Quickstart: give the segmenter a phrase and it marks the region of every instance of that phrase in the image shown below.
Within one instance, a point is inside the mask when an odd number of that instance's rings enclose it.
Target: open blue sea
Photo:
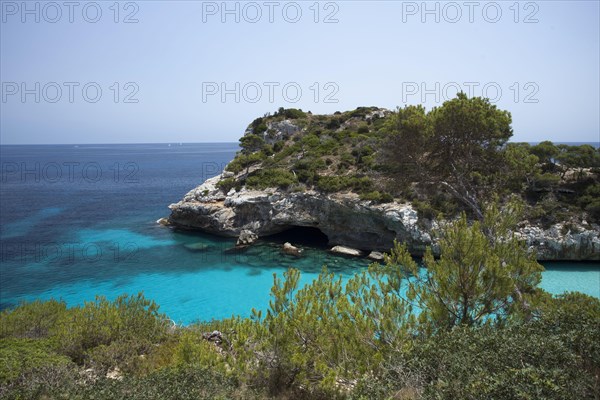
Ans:
[[[13,306],[24,300],[59,298],[71,305],[80,304],[100,294],[112,299],[121,294],[142,292],[161,306],[161,311],[180,323],[229,317],[233,315],[249,316],[251,308],[267,309],[274,273],[280,274],[289,266],[300,268],[305,283],[314,278],[323,265],[345,277],[368,264],[365,260],[349,259],[330,255],[322,248],[309,248],[301,260],[282,255],[277,244],[264,242],[243,253],[227,253],[236,241],[193,232],[178,232],[160,226],[154,221],[169,214],[168,205],[180,200],[184,194],[210,177],[218,174],[239,148],[236,143],[212,143],[208,144],[180,144],[0,146],[1,168],[0,211],[0,309]],[[600,263],[546,263],[541,287],[551,292],[580,291],[600,298]]]

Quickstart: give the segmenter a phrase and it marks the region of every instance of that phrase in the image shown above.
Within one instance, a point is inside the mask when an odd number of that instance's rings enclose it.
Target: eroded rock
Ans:
[[[376,261],[380,261],[384,260],[384,254],[381,252],[375,251],[371,251],[367,257],[372,260]]]
[[[258,239],[258,235],[253,232],[249,230],[246,229],[241,231],[235,246],[247,246],[252,244]]]
[[[394,240],[406,244],[412,255],[422,256],[427,246],[432,246],[435,255],[439,250],[433,233],[439,225],[437,221],[420,219],[417,212],[411,204],[394,202],[382,204],[361,201],[358,195],[353,193],[326,194],[311,190],[304,192],[288,192],[278,189],[252,190],[245,188],[225,194],[216,186],[222,176],[217,176],[191,191],[180,202],[170,205],[169,223],[176,226],[200,230],[225,237],[239,237],[245,229],[255,235],[245,234],[239,243],[252,243],[259,237],[280,233],[294,226],[314,227],[324,233],[332,245],[340,245],[364,251],[388,251],[393,245]],[[564,224],[557,224],[546,229],[524,222],[517,232],[537,254],[539,260],[600,260],[600,225],[569,222],[573,229],[566,229]]]
[[[166,218],[161,218],[157,220],[156,223],[163,226],[167,226],[170,225],[169,220]]]
[[[282,248],[284,253],[298,257],[302,256],[302,250],[288,242],[285,242]]]
[[[358,257],[363,255],[363,253],[359,250],[355,249],[345,246],[338,245],[330,249],[331,252],[334,253],[346,255],[351,256],[356,256]]]

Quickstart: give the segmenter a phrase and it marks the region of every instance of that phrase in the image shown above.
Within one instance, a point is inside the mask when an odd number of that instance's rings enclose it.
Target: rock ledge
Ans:
[[[311,190],[306,192],[286,192],[278,189],[252,190],[242,187],[239,191],[232,190],[225,195],[216,185],[224,176],[220,175],[209,179],[203,184],[187,193],[180,202],[170,205],[171,213],[167,222],[176,227],[191,228],[226,237],[239,237],[242,244],[249,244],[257,238],[282,232],[297,226],[317,228],[327,236],[330,246],[343,246],[365,252],[389,250],[395,239],[407,245],[410,252],[415,255],[422,255],[426,246],[436,246],[431,233],[438,225],[435,221],[419,220],[417,212],[411,204],[394,202],[381,204],[361,200],[355,193],[326,194]],[[558,224],[547,229],[523,223],[518,232],[537,253],[539,260],[600,260],[600,225],[570,222],[569,226],[575,227],[565,232],[565,224]]]

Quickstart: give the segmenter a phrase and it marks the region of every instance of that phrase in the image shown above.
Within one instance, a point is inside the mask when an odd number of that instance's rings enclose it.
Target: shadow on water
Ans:
[[[584,261],[570,262],[566,261],[554,262],[543,261],[539,263],[542,264],[547,271],[578,272],[593,272],[600,271],[600,262],[594,261]]]

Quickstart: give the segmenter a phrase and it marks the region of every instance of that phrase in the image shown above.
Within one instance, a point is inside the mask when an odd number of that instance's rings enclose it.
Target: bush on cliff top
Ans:
[[[450,218],[465,210],[472,217],[481,218],[481,205],[496,197],[504,199],[516,194],[529,205],[528,218],[533,222],[545,225],[573,218],[585,219],[589,222],[600,222],[600,206],[588,189],[600,184],[600,151],[588,145],[576,146],[556,145],[548,141],[532,146],[526,143],[509,143],[512,132],[510,114],[481,98],[467,98],[463,93],[428,112],[421,106],[407,106],[381,117],[367,117],[377,108],[361,106],[355,110],[331,115],[314,115],[294,109],[279,109],[276,113],[256,119],[251,125],[255,134],[243,137],[242,150],[226,169],[238,174],[251,166],[268,170],[277,169],[292,170],[298,160],[315,161],[326,157],[330,164],[303,171],[298,180],[312,188],[329,192],[354,190],[351,184],[337,184],[317,177],[360,174],[366,174],[375,185],[363,192],[386,192],[398,198],[419,199],[421,215],[432,217],[441,213]],[[289,119],[301,129],[288,139],[276,142],[273,146],[265,146],[261,135],[267,123]],[[540,213],[538,208],[550,194],[555,199],[559,214]],[[251,180],[255,187],[271,185],[272,181],[260,183],[257,176]],[[282,180],[286,187],[290,186],[288,180]]]
[[[260,189],[271,188],[286,188],[298,182],[297,177],[290,171],[282,169],[267,169],[263,170],[258,170],[249,176],[246,181],[246,186],[250,188],[256,188]]]

